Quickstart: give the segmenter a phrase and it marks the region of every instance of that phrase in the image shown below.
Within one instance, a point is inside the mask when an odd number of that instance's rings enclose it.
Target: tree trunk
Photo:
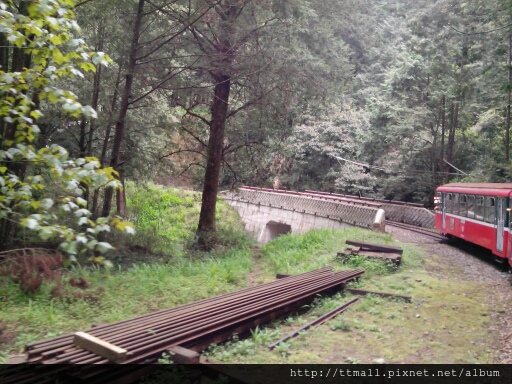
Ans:
[[[112,97],[111,107],[108,116],[105,134],[102,150],[100,157],[100,161],[101,167],[105,167],[106,158],[111,131],[113,117],[117,101],[118,95],[118,88],[120,83],[121,77],[121,72],[122,68],[120,65],[114,89],[114,93]],[[94,192],[91,211],[96,218],[99,202],[100,189],[98,187]]]
[[[208,144],[207,159],[202,198],[202,203],[198,227],[197,230],[198,244],[204,248],[208,248],[213,234],[216,227],[216,221],[215,217],[217,196],[219,184],[219,178],[223,153],[224,137],[231,84],[229,75],[216,76],[217,83],[214,90],[214,98],[211,108],[211,118],[209,140]]]
[[[125,212],[126,206],[126,204],[125,183],[124,182],[123,172],[121,171],[120,170],[119,175],[122,185],[122,189],[118,189],[116,193],[116,203],[117,213],[122,216]]]
[[[83,158],[84,157],[86,156],[87,146],[87,141],[86,136],[87,138],[86,125],[86,118],[85,116],[81,116],[80,127],[79,149],[79,157]]]
[[[435,191],[437,184],[437,170],[438,158],[437,160],[438,147],[439,120],[434,130],[433,124],[431,124],[431,129],[433,140],[431,150],[431,157],[430,162],[432,175],[431,179],[432,191]]]
[[[91,106],[94,110],[98,110],[98,104],[101,87],[101,83],[102,65],[96,66],[96,71],[94,75],[93,85],[92,100]],[[87,155],[92,157],[92,145],[94,133],[97,126],[97,122],[93,119],[90,124],[88,135],[87,148]],[[104,41],[104,26],[103,19],[100,19],[98,29],[98,42],[95,51],[103,51]]]
[[[127,113],[130,103],[134,74],[136,66],[136,60],[139,42],[140,33],[144,11],[145,0],[139,0],[136,18],[132,37],[131,46],[127,68],[125,85],[121,101],[119,113],[115,128],[115,132],[110,163],[109,165],[115,169],[116,169],[119,161],[120,151],[126,126],[126,119]],[[112,205],[112,200],[114,191],[113,188],[107,188],[105,193],[102,212],[101,216],[105,217],[109,216]]]
[[[31,55],[26,53],[26,49],[15,47],[10,51],[9,47],[10,43],[5,39],[5,35],[3,33],[0,62],[3,72],[22,72],[24,68],[30,68],[32,61]],[[12,246],[13,239],[15,232],[15,227],[10,217],[0,219],[0,251],[8,249]],[[3,149],[5,140],[9,140],[14,141],[17,128],[15,124],[2,122],[0,126],[1,141],[0,144]],[[26,166],[25,162],[7,162],[3,164],[7,168],[9,172],[17,176],[20,180],[24,181],[26,170]],[[27,16],[28,12],[29,1],[24,1],[19,4],[19,13]],[[36,93],[34,101],[39,102],[37,94]],[[9,59],[12,60],[9,67]],[[8,56],[11,51],[12,55]]]
[[[512,87],[512,32],[509,36],[509,41],[508,64],[508,73],[507,96],[507,102],[506,123],[505,146],[505,161],[508,162],[510,158],[510,137],[511,115],[511,109]]]
[[[9,72],[9,55],[10,51],[9,44],[6,37],[6,33],[0,33],[0,62],[1,70],[5,72]],[[0,146],[4,145],[2,143],[5,137],[6,131],[5,133],[6,125],[4,119],[0,119]]]
[[[447,157],[447,161],[452,164],[453,158],[453,153],[455,137],[455,133],[457,125],[458,116],[459,108],[458,102],[452,102],[450,113],[450,127],[448,140]],[[448,166],[446,174],[446,182],[449,183],[450,179],[450,166]]]
[[[445,171],[445,167],[446,165],[444,161],[445,159],[445,134],[446,112],[446,102],[444,94],[442,98],[442,99],[441,132],[441,155],[440,168],[441,178],[442,180]],[[444,183],[443,182],[441,179],[441,183]]]

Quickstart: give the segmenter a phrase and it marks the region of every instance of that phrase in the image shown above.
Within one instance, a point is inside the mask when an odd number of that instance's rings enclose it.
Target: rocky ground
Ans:
[[[499,334],[499,345],[496,345],[495,363],[512,364],[512,276],[495,263],[491,254],[480,248],[464,244],[444,242],[439,242],[431,237],[392,226],[387,226],[386,231],[391,234],[396,240],[408,243],[421,244],[429,253],[436,254],[444,258],[446,262],[464,271],[459,278],[463,280],[478,281],[488,286],[488,299],[494,309],[491,315],[491,322],[489,334]]]

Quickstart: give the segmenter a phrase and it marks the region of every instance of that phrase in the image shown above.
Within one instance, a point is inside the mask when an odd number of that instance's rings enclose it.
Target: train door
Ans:
[[[504,198],[501,197],[497,198],[496,211],[496,228],[497,232],[496,237],[496,250],[499,252],[503,252],[504,238],[505,214],[504,213]]]
[[[446,213],[447,199],[447,195],[446,193],[442,193],[442,203],[441,201],[442,209],[442,227],[443,231],[446,230]]]

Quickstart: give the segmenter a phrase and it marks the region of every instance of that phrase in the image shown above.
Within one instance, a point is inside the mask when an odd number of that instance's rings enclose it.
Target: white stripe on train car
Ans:
[[[496,229],[496,225],[494,224],[475,219],[473,219],[463,216],[457,216],[452,214],[446,213],[446,217],[455,218],[462,220],[468,221],[473,223],[485,226]],[[509,227],[505,226],[504,229],[504,231],[509,229]]]

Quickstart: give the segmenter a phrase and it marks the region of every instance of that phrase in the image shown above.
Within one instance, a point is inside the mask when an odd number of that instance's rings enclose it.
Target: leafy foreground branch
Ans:
[[[129,233],[134,233],[133,226],[117,217],[105,217],[92,221],[84,191],[103,186],[117,188],[121,187],[112,168],[100,168],[100,163],[95,157],[69,159],[67,149],[57,145],[37,149],[35,145],[40,131],[36,122],[42,115],[40,108],[43,103],[56,105],[65,113],[74,118],[88,119],[96,117],[96,112],[90,107],[81,105],[73,92],[56,87],[57,82],[65,78],[84,78],[82,71],[96,71],[96,66],[108,64],[110,60],[103,52],[89,52],[83,40],[73,37],[80,31],[73,14],[74,1],[69,0],[52,0],[12,1],[0,2],[0,35],[7,44],[0,46],[0,252],[16,247],[20,248],[20,233],[34,234],[45,243],[55,245],[72,259],[79,253],[91,254],[93,261],[105,263],[100,255],[113,247],[109,243],[97,240],[99,235],[114,228]],[[55,199],[47,197],[51,180],[58,188]],[[7,259],[5,252],[0,258]]]

